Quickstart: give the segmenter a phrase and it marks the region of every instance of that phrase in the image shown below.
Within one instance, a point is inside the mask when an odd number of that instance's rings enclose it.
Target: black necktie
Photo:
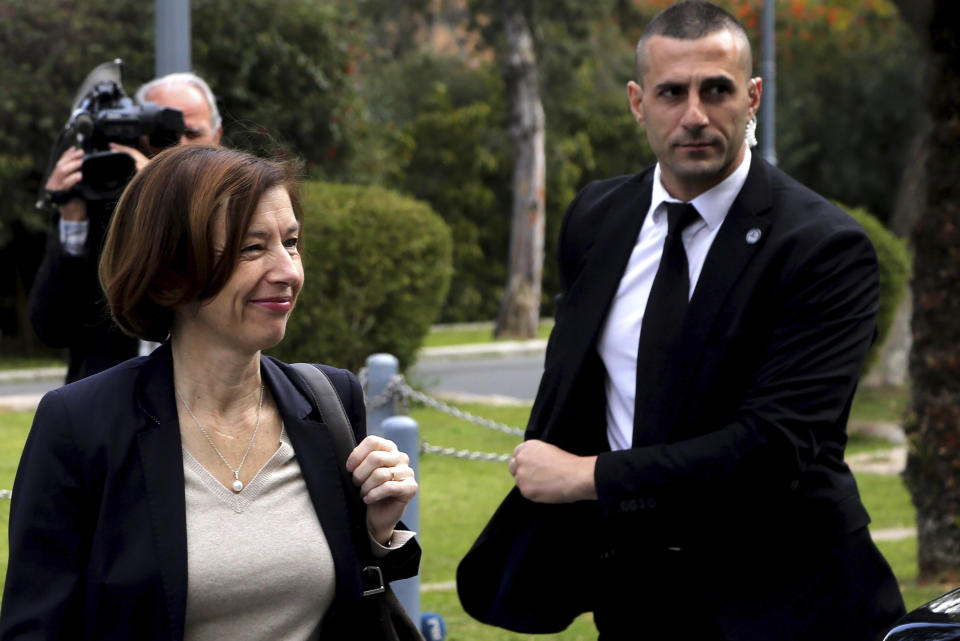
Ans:
[[[682,230],[701,218],[692,204],[667,202],[668,233],[642,321],[637,358],[633,447],[661,442],[669,428],[667,421],[672,420],[674,399],[679,391],[671,388],[671,379],[667,370],[671,365],[669,361],[679,337],[688,303],[690,284],[687,257],[681,238]]]

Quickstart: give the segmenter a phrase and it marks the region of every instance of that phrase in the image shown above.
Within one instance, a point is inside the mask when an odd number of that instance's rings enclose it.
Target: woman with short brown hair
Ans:
[[[161,153],[131,181],[115,211],[101,261],[101,278],[111,311],[121,329],[143,339],[165,341],[152,355],[128,361],[107,371],[48,393],[40,403],[18,470],[10,516],[10,557],[0,623],[0,639],[32,638],[137,639],[268,639],[365,638],[360,608],[362,577],[331,437],[303,384],[287,365],[260,353],[280,342],[303,282],[301,221],[290,167],[218,147],[184,146]],[[418,488],[407,458],[390,440],[366,435],[362,390],[352,373],[318,365],[332,379],[360,443],[346,462],[366,505],[370,545],[389,581],[416,574],[420,551],[411,533],[398,528],[399,516]]]

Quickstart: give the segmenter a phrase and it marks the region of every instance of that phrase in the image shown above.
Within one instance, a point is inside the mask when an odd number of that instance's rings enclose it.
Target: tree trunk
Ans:
[[[917,113],[917,128],[906,150],[906,160],[899,182],[888,228],[898,236],[908,239],[919,216],[925,209],[927,194],[926,172],[929,155],[929,143],[932,132],[932,125],[929,113]]]
[[[518,3],[505,0],[501,4],[501,15],[504,27],[505,43],[501,65],[508,100],[510,132],[514,147],[513,195],[508,278],[505,294],[499,311],[495,333],[496,337],[532,338],[538,329],[544,247],[545,209],[545,118],[539,91],[533,41],[526,19]]]
[[[932,60],[929,105],[932,126],[927,167],[926,205],[911,234],[915,251],[913,284],[913,345],[909,361],[912,384],[911,414],[905,426],[910,450],[904,477],[917,509],[919,581],[960,581],[960,400],[960,221],[960,156],[956,151],[960,146],[960,41],[956,38],[959,8],[955,0],[896,0],[904,16],[928,41]]]

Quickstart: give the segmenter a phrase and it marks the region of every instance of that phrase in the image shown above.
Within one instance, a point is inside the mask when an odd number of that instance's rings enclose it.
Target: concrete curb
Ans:
[[[0,412],[31,412],[35,411],[43,395],[44,394],[22,394],[20,395],[0,395]]]
[[[532,400],[526,400],[516,397],[501,395],[490,395],[474,394],[463,392],[431,392],[430,395],[442,401],[453,403],[474,403],[495,406],[523,406],[530,407],[532,404]]]
[[[460,345],[429,347],[422,348],[417,355],[417,360],[469,358],[488,356],[501,356],[517,354],[525,354],[534,355],[544,353],[547,345],[547,339],[533,339],[529,340],[505,341]],[[66,366],[61,366],[0,370],[0,383],[22,382],[63,379],[66,375]]]
[[[17,382],[22,382],[63,379],[65,378],[67,369],[65,366],[57,366],[53,367],[47,367],[24,369],[16,369],[0,371],[0,383]]]
[[[917,532],[916,528],[891,528],[887,529],[871,530],[871,536],[874,541],[893,541],[905,539],[917,536]]]
[[[430,347],[423,348],[418,352],[417,361],[466,358],[471,358],[489,356],[494,357],[520,354],[525,355],[536,355],[545,353],[547,339],[532,339],[521,341],[504,341],[463,345]]]

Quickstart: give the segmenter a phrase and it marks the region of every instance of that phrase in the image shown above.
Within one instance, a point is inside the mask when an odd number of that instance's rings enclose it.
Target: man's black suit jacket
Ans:
[[[68,368],[65,382],[69,383],[112,367],[138,354],[140,340],[123,333],[111,318],[99,280],[98,269],[102,249],[113,208],[113,203],[87,202],[88,232],[83,254],[75,256],[67,253],[60,242],[58,213],[51,218],[44,257],[32,286],[28,305],[32,326],[40,340],[50,347],[68,348]]]
[[[179,423],[175,402],[171,353],[168,342],[146,357],[138,358],[44,395],[36,414],[15,479],[9,524],[10,556],[0,616],[0,639],[175,640],[183,639],[187,590],[187,541],[184,481]],[[323,419],[309,401],[310,393],[287,364],[262,356],[261,367],[264,382],[274,396],[334,560],[336,591],[333,603],[323,620],[322,637],[334,639],[359,637],[371,617],[362,615],[360,566],[350,529],[350,518],[331,435]],[[358,380],[347,371],[324,366],[343,402],[358,441],[366,435],[362,393]],[[421,550],[414,539],[386,556],[381,564],[387,582],[416,574]]]
[[[725,576],[722,559],[737,559],[730,571],[748,577],[778,555],[770,547],[780,545],[782,551],[855,531],[869,523],[853,477],[843,461],[846,424],[861,365],[876,333],[878,278],[875,252],[865,232],[847,214],[754,155],[747,180],[711,246],[684,319],[679,350],[663,374],[672,393],[662,398],[661,423],[635,434],[633,449],[610,453],[606,439],[604,368],[596,348],[600,332],[650,204],[653,171],[589,184],[570,205],[559,236],[559,256],[563,289],[546,355],[545,368],[525,437],[542,439],[579,455],[598,454],[595,477],[599,501],[557,506],[530,503],[513,489],[458,568],[458,587],[465,609],[479,619],[516,630],[545,632],[563,629],[576,614],[593,609],[591,579],[598,553],[607,547],[680,547],[703,557],[705,577]],[[485,568],[498,567],[498,557],[502,581],[489,576]],[[722,596],[735,604],[738,596],[727,585]],[[833,598],[828,589],[819,598]]]

